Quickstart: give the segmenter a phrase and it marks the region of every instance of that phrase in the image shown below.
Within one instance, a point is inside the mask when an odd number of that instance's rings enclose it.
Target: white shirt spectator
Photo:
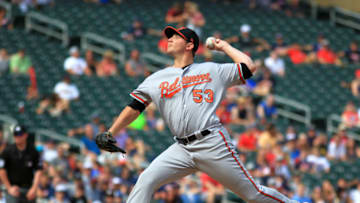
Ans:
[[[67,71],[71,70],[73,72],[77,75],[81,75],[84,74],[86,67],[87,69],[87,64],[85,60],[81,58],[73,57],[75,56],[70,56],[65,60],[64,65],[65,70]]]
[[[325,170],[326,171],[330,169],[330,164],[326,157],[320,156],[318,156],[314,154],[311,154],[307,156],[306,161],[311,164],[315,166],[316,170],[316,171],[320,172]]]
[[[285,64],[283,60],[284,59],[279,58],[275,52],[271,52],[270,56],[267,58],[266,58],[264,62],[266,67],[274,74],[282,76],[284,76],[285,72]]]
[[[345,145],[341,142],[338,142],[334,140],[330,142],[328,148],[328,156],[331,158],[338,159],[342,159],[340,158],[345,157],[346,153],[346,149]]]
[[[355,203],[356,202],[360,202],[360,188],[358,185],[357,189],[352,190],[350,193],[350,199],[353,200],[351,201]]]
[[[73,100],[78,98],[79,96],[79,91],[76,85],[70,84],[62,81],[57,83],[54,89],[54,91],[61,99],[66,100]]]

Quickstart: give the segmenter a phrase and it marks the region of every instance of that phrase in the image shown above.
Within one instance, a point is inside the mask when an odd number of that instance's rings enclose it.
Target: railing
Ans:
[[[166,57],[158,55],[148,52],[142,54],[142,57],[145,61],[147,65],[147,69],[148,67],[150,71],[154,72],[165,67],[165,66],[170,65],[173,63],[172,60]]]
[[[0,1],[0,7],[2,7],[6,9],[6,18],[11,19],[12,17],[12,7],[10,3],[4,1]]]
[[[360,14],[342,8],[336,7],[330,11],[330,20],[333,25],[337,24],[336,23],[344,25],[350,27],[354,29],[360,30]]]
[[[42,14],[35,12],[30,12],[26,15],[25,22],[25,28],[28,33],[31,29],[36,31],[55,38],[61,40],[64,46],[67,46],[69,43],[69,30],[67,24],[59,20],[51,18]]]
[[[71,145],[76,148],[78,148],[81,150],[84,146],[84,144],[80,141],[76,139],[67,137],[67,136],[59,134],[53,131],[45,129],[35,129],[34,134],[35,132],[35,137],[36,141],[40,141],[44,140],[45,137],[54,140],[62,142],[65,142]],[[9,141],[13,141],[13,136],[11,136],[14,126],[19,123],[18,122],[17,120],[9,116],[0,114],[0,119],[3,123],[4,134],[4,138]]]
[[[68,137],[67,137],[64,135],[59,134],[53,131],[45,129],[36,129],[35,132],[37,141],[41,141],[45,138],[44,137],[50,138],[52,140],[56,140],[58,141],[67,143],[71,145],[80,149],[84,148],[84,144],[80,141],[76,139]]]
[[[279,106],[277,111],[279,116],[282,116],[289,119],[297,121],[303,123],[307,126],[311,126],[311,109],[309,106],[280,96],[275,95],[274,97],[276,105],[281,105]]]
[[[327,119],[327,133],[330,135],[337,132],[339,129],[339,127],[343,121],[341,117],[341,116],[335,114],[331,114]],[[360,135],[358,133],[354,132],[350,129],[348,130],[347,131],[347,135],[351,137],[356,140],[360,141]],[[360,130],[360,128],[358,127],[355,129]]]
[[[91,50],[95,53],[102,55],[105,51],[109,50],[113,51],[115,55],[114,59],[118,61],[120,63],[125,63],[125,46],[121,43],[111,39],[106,38],[94,33],[92,33],[86,32],[88,33],[84,33],[81,37],[81,48],[84,50]]]

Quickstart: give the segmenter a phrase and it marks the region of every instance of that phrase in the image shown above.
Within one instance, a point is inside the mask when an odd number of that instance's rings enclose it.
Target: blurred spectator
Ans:
[[[96,74],[96,68],[98,65],[98,61],[95,60],[93,51],[91,50],[87,50],[85,54],[85,60],[88,67],[91,73],[92,74]]]
[[[99,114],[96,112],[90,115],[90,117],[91,121],[83,126],[76,128],[68,130],[67,135],[70,137],[72,137],[76,135],[77,134],[83,134],[85,132],[85,128],[88,126],[90,126],[92,129],[95,135],[100,133],[100,125],[102,124],[100,120]]]
[[[268,49],[271,47],[269,45],[264,39],[260,38],[256,38],[251,35],[251,26],[247,24],[243,24],[240,28],[240,34],[237,36],[233,36],[226,39],[224,40],[230,43],[238,43],[239,46],[243,51],[248,52],[255,50],[259,52],[264,51],[262,50]]]
[[[48,162],[49,163],[53,163],[53,162],[58,156],[58,155],[55,144],[53,141],[50,141],[46,143],[45,144],[43,148],[43,157],[44,161]]]
[[[352,41],[349,46],[349,48],[345,51],[340,52],[339,54],[341,57],[345,57],[347,62],[351,64],[359,64],[360,62],[360,47],[359,49],[357,41]]]
[[[305,48],[307,51],[311,51],[315,53],[319,51],[323,46],[325,41],[327,41],[323,33],[319,33],[317,37],[317,41],[314,44],[310,45],[306,45]]]
[[[304,185],[300,184],[302,185],[299,185],[295,194],[292,198],[292,200],[295,200],[301,203],[308,203],[312,202],[310,196],[306,195],[305,190],[306,189]]]
[[[256,127],[252,126],[239,136],[237,146],[239,151],[255,151],[257,148],[257,140],[260,135],[260,132]]]
[[[357,69],[355,72],[355,78],[352,80],[351,85],[351,91],[353,95],[353,96],[358,97],[360,96],[360,69]]]
[[[283,77],[285,76],[285,64],[283,59],[279,58],[277,53],[275,51],[271,51],[273,52],[270,52],[270,56],[266,58],[264,62],[266,67],[273,73],[271,74],[274,74]]]
[[[55,0],[36,0],[36,7],[37,9],[41,9],[47,6],[49,6],[53,7],[55,4]]]
[[[115,62],[113,59],[114,55],[112,51],[108,50],[106,51],[105,51],[103,55],[103,59],[101,60],[96,68],[96,71],[97,75],[101,77],[106,76],[111,76],[117,74],[117,67]]]
[[[158,42],[158,50],[162,53],[166,54],[167,53],[168,39],[164,33],[161,38]]]
[[[198,6],[196,3],[190,1],[186,1],[184,7],[184,13],[183,15],[186,20],[187,20],[186,27],[187,27],[195,31],[199,38],[200,40],[202,37],[202,28],[205,24],[206,22],[204,17],[202,13],[199,11]]]
[[[274,124],[267,124],[266,128],[264,132],[260,134],[258,141],[258,145],[261,149],[270,148],[274,148],[277,144],[279,142],[283,140],[283,138],[282,134],[278,132]]]
[[[232,120],[232,124],[239,125],[247,126],[249,125],[253,125],[255,121],[255,114],[254,107],[250,99],[250,97],[247,98],[243,97],[239,97],[237,101],[237,107],[233,108],[232,109],[231,114]]]
[[[339,202],[338,197],[337,198],[336,193],[333,186],[332,185],[328,180],[324,180],[326,181],[323,181],[322,186],[322,193],[325,200],[325,202]]]
[[[183,15],[184,11],[183,5],[179,2],[175,2],[172,7],[169,8],[166,14],[165,21],[167,23],[176,23],[178,27],[179,26],[183,26],[184,24],[184,19]]]
[[[164,121],[160,118],[157,118],[155,115],[155,113],[156,107],[154,103],[151,103],[146,109],[146,119],[147,127],[150,129],[155,129],[160,132],[164,130],[165,129],[165,125]]]
[[[67,190],[66,185],[64,184],[58,184],[55,188],[55,197],[51,199],[49,203],[70,203],[70,201],[68,200],[66,196]]]
[[[217,203],[221,202],[221,198],[225,191],[224,187],[218,182],[205,173],[201,173],[200,178],[202,185],[202,191],[204,196],[205,194],[205,201],[208,203]]]
[[[37,192],[37,201],[42,202],[46,202],[50,200],[55,194],[55,191],[52,185],[51,184],[50,178],[47,174],[43,174],[40,178],[39,185]]]
[[[330,142],[328,146],[328,149],[327,156],[329,160],[345,160],[346,152],[346,147],[344,141],[342,141],[342,140],[339,133],[338,133],[334,135]]]
[[[255,87],[253,87],[253,93],[256,95],[262,96],[266,96],[270,94],[275,86],[276,81],[275,80],[273,76],[271,74],[270,70],[266,68],[263,68],[263,72],[261,76],[260,74],[260,77],[255,79],[254,81],[255,83]],[[248,79],[248,84],[250,84],[251,78],[249,81]]]
[[[306,157],[306,161],[311,164],[313,173],[320,173],[324,172],[328,173],[330,170],[330,163],[326,158],[326,157],[320,155],[320,152],[318,148],[312,148],[312,150],[310,154]]]
[[[87,203],[87,200],[85,196],[85,191],[83,186],[81,185],[80,185],[75,188],[75,195],[70,199],[70,203]]]
[[[84,130],[84,135],[81,139],[81,140],[85,146],[86,150],[87,150],[92,153],[95,153],[96,155],[100,155],[100,151],[96,144],[94,139],[95,137],[95,135],[91,126],[87,125]]]
[[[287,50],[287,54],[293,64],[297,64],[308,63],[309,61],[309,60],[305,52],[304,52],[299,44],[294,44],[290,46],[289,46]]]
[[[352,138],[348,138],[346,142],[346,158],[348,161],[355,160],[356,160],[357,156],[356,158],[356,145],[357,145],[355,140]]]
[[[290,141],[295,139],[297,138],[297,134],[294,127],[292,126],[288,126],[287,131],[286,129],[285,137],[286,141]]]
[[[131,41],[142,38],[147,35],[161,36],[162,34],[162,32],[151,28],[146,28],[143,23],[140,19],[135,19],[130,27],[127,32],[122,33],[122,37],[124,40]]]
[[[201,195],[200,187],[195,177],[189,177],[191,176],[183,178],[183,181],[180,183],[181,189],[180,188],[181,199],[183,203],[203,203]]]
[[[26,55],[25,51],[24,49],[20,49],[17,53],[11,56],[10,61],[10,72],[14,74],[28,74],[28,71],[29,69],[32,65],[30,57]]]
[[[28,12],[29,9],[34,7],[36,5],[36,1],[30,0],[11,0],[11,3],[16,4],[18,5],[21,12],[24,13]]]
[[[336,53],[331,50],[329,46],[329,41],[327,40],[323,40],[321,45],[323,46],[318,50],[316,54],[317,54],[317,62],[319,62],[321,64],[332,64],[340,66],[342,64],[338,57],[337,57]]]
[[[271,46],[271,48],[272,50],[277,52],[279,56],[285,56],[287,54],[288,44],[285,42],[284,41],[283,35],[281,33],[277,33],[275,36],[275,41]]]
[[[11,19],[6,18],[6,16],[7,10],[4,8],[0,6],[0,28],[5,28],[10,30],[13,29],[13,25]]]
[[[135,49],[136,50],[132,50],[130,54],[130,59],[126,62],[125,66],[125,70],[128,76],[132,77],[143,76],[147,76],[149,73],[146,68],[145,62],[143,60],[140,55],[140,53],[139,51]]]
[[[36,110],[36,113],[39,114],[44,114],[42,113],[47,112],[51,114],[53,113],[51,112],[56,112],[56,106],[59,106],[60,99],[58,95],[56,93],[52,93],[54,94],[44,96],[40,101],[39,105]]]
[[[62,81],[58,82],[55,86],[54,91],[58,96],[60,100],[61,101],[56,102],[56,105],[52,112],[50,112],[53,116],[57,116],[61,114],[64,111],[69,111],[70,103],[70,102],[75,100],[78,99],[80,94],[78,89],[76,85],[72,83],[71,84],[71,80],[70,76],[66,75],[65,75]]]
[[[275,105],[274,96],[272,95],[268,95],[266,98],[266,100],[261,102],[258,106],[257,109],[257,115],[258,117],[261,121],[263,123],[271,120],[277,118],[277,109]]]
[[[70,55],[65,61],[64,63],[64,67],[67,72],[72,75],[84,75],[82,74],[90,75],[91,73],[91,72],[87,65],[86,61],[82,58],[80,57],[80,53],[78,48],[74,46],[72,47],[71,47],[69,51]]]
[[[358,126],[360,121],[359,120],[359,116],[355,106],[353,102],[348,102],[345,107],[344,111],[341,116],[342,118],[342,125],[343,125],[347,128],[352,128]]]
[[[28,72],[29,74],[30,81],[30,85],[28,86],[27,91],[26,99],[28,100],[37,99],[39,96],[37,85],[36,74],[35,69],[34,67],[30,67]]]
[[[219,118],[221,123],[225,125],[227,125],[231,123],[232,117],[231,119],[231,114],[227,109],[226,105],[227,105],[225,100],[221,102],[219,106],[216,110],[216,114]]]
[[[0,76],[4,74],[8,71],[9,65],[9,57],[6,49],[2,48],[1,50],[0,48]]]
[[[304,17],[304,13],[300,5],[300,0],[291,0],[289,1],[288,1],[286,6],[285,9],[285,14],[288,16],[300,17]]]
[[[360,181],[359,181],[356,188],[352,190],[351,190],[350,194],[350,198],[353,203],[358,202],[360,202]]]
[[[348,185],[344,179],[343,178],[339,178],[341,179],[338,179],[336,189],[336,193],[339,198],[340,202],[350,202],[348,201],[349,197],[349,194],[347,194],[348,186]]]
[[[317,203],[325,203],[325,201],[322,196],[321,189],[321,187],[317,186],[316,186],[312,192],[312,196],[311,200],[313,200],[310,202]]]
[[[314,127],[310,127],[307,133],[307,141],[310,147],[313,147],[314,145],[315,140],[317,136],[317,133]]]

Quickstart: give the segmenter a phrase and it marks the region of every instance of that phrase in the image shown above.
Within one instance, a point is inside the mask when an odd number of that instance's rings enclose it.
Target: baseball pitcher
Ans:
[[[221,39],[215,39],[213,42],[215,50],[222,51],[230,57],[234,63],[222,64],[209,62],[203,63],[194,63],[194,57],[199,45],[199,38],[193,30],[184,27],[178,29],[168,26],[163,30],[168,39],[167,53],[174,58],[173,65],[156,72],[145,79],[130,95],[134,99],[122,112],[108,131],[97,136],[96,140],[99,147],[105,150],[115,152],[125,152],[115,146],[116,142],[112,136],[136,119],[149,103],[154,102],[159,110],[161,115],[172,132],[176,142],[158,156],[140,176],[127,201],[129,203],[149,203],[154,191],[164,184],[174,181],[197,171],[203,171],[231,190],[247,202],[255,203],[287,203],[293,201],[273,189],[257,184],[241,162],[230,139],[230,135],[222,125],[215,113],[216,109],[225,95],[227,87],[238,84],[244,84],[246,79],[250,78],[255,70],[254,64],[250,58]]]

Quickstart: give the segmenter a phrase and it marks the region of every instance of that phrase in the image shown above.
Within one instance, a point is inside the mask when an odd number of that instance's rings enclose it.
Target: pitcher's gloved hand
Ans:
[[[95,139],[95,141],[98,147],[103,150],[110,152],[117,152],[126,153],[125,151],[117,146],[116,145],[116,141],[110,132],[105,132],[98,134]]]

